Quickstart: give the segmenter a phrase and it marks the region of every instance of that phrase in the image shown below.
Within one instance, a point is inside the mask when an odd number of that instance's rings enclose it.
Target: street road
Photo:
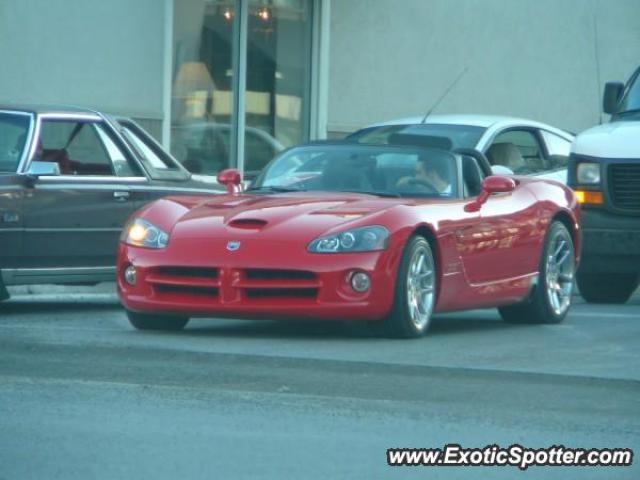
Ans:
[[[625,447],[640,450],[640,295],[624,306],[591,306],[578,302],[562,325],[507,325],[491,310],[438,315],[428,337],[411,341],[376,338],[367,326],[341,323],[231,321],[211,319],[192,321],[183,333],[134,332],[111,294],[18,295],[0,307],[0,479],[42,479],[339,478],[640,479],[640,466],[597,468],[532,467],[524,473],[513,467],[387,467],[387,447],[441,447],[450,442],[467,447],[519,444],[536,448],[562,444],[568,447]]]

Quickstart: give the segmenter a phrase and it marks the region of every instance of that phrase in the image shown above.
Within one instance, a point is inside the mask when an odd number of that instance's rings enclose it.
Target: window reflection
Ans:
[[[174,26],[174,66],[172,100],[172,124],[171,147],[172,154],[190,171],[201,174],[214,174],[230,165],[230,152],[229,143],[232,113],[232,41],[233,19],[235,2],[231,0],[182,0],[175,3]]]
[[[245,172],[250,177],[263,167],[277,150],[302,142],[308,137],[311,34],[311,11],[310,2],[305,0],[249,0],[248,32],[246,112],[245,157]]]
[[[174,64],[172,92],[172,126],[171,149],[174,156],[191,172],[211,175],[231,165],[233,96],[234,75],[233,68],[233,25],[237,9],[235,0],[183,0],[175,3],[174,24]],[[245,106],[244,166],[247,174],[258,171],[278,152],[286,147],[307,140],[308,133],[311,43],[311,0],[250,0],[247,21],[247,52]]]

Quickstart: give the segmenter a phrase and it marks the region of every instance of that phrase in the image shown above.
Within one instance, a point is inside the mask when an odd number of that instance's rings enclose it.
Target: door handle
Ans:
[[[114,199],[119,202],[124,202],[128,200],[130,196],[130,193],[126,191],[115,191],[113,194]]]

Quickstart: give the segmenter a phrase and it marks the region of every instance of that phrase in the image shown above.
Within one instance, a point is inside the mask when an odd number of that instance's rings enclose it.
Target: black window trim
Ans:
[[[133,176],[117,176],[114,168],[111,175],[67,175],[61,174],[54,177],[41,177],[41,179],[61,179],[65,180],[72,179],[87,179],[91,180],[104,179],[119,179],[123,181],[138,181],[143,180],[148,181],[148,178],[144,175],[144,171],[137,159],[122,141],[120,137],[109,122],[104,116],[94,113],[44,113],[37,114],[34,122],[35,126],[31,137],[28,155],[21,168],[22,173],[27,172],[35,154],[37,142],[39,141],[43,122],[50,121],[101,124],[106,132],[126,157],[127,161],[134,162],[140,169],[143,175]],[[113,168],[113,163],[108,154],[107,156]],[[102,141],[96,131],[99,142],[102,143]]]

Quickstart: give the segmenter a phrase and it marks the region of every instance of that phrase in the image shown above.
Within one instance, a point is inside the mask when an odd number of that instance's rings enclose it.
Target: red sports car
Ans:
[[[225,169],[217,178],[229,189],[226,195],[194,197],[178,196],[161,199],[140,209],[130,220],[122,234],[118,258],[118,291],[131,323],[138,329],[182,329],[191,317],[301,318],[380,321],[391,336],[416,337],[426,333],[434,312],[496,307],[507,322],[560,323],[570,307],[574,274],[579,258],[579,207],[572,190],[557,182],[528,177],[494,176],[483,154],[470,150],[455,152],[402,146],[314,143],[286,150],[265,167],[249,190],[241,193],[239,172]]]

